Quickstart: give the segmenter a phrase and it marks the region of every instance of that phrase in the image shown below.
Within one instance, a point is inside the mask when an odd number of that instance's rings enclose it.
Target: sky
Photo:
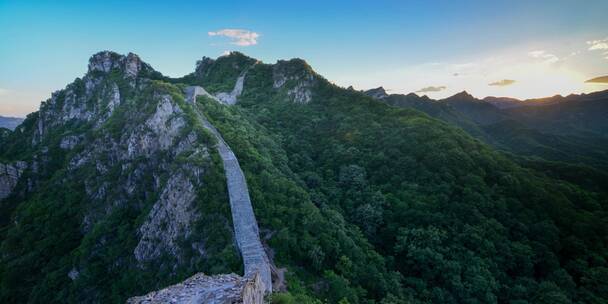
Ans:
[[[361,90],[382,86],[390,93],[415,93],[436,98],[443,98],[464,90],[477,97],[508,96],[520,99],[596,91],[608,88],[608,84],[584,83],[588,79],[608,75],[608,0],[498,1],[315,1],[111,1],[48,1],[0,0],[0,116],[24,116],[33,111],[55,91],[85,74],[89,57],[99,51],[110,50],[122,53],[134,52],[163,74],[176,77],[192,72],[196,61],[204,56],[213,57],[235,50],[268,63],[296,57],[305,59],[316,71],[337,85]]]

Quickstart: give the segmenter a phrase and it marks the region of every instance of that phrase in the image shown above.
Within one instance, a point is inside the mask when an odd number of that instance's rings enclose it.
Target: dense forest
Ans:
[[[358,271],[359,261],[321,246],[324,266],[332,270],[331,277],[343,280],[334,291],[328,283],[326,296],[335,302],[344,297],[350,302],[364,302],[368,298],[389,302],[397,300],[441,302],[496,302],[567,303],[573,301],[600,303],[604,301],[602,287],[606,273],[606,199],[601,176],[592,177],[596,192],[578,184],[583,180],[547,174],[545,166],[524,166],[453,127],[410,109],[398,109],[386,106],[359,93],[340,89],[320,79],[312,102],[306,105],[285,103],[282,97],[257,89],[267,87],[269,67],[261,65],[256,68],[246,87],[256,89],[245,91],[238,108],[225,108],[221,113],[208,113],[226,132],[238,127],[240,121],[252,120],[263,126],[258,128],[275,136],[287,155],[289,168],[295,173],[317,208],[337,213],[350,229],[361,232],[393,277],[382,280],[381,271],[370,281],[370,270]],[[399,289],[389,285],[394,280],[399,283]],[[297,252],[310,252],[309,248]]]
[[[119,303],[130,296],[181,280],[194,272],[219,273],[242,270],[230,236],[226,194],[216,154],[198,160],[208,171],[197,204],[206,216],[197,228],[209,243],[209,253],[205,259],[188,259],[192,263],[180,264],[168,258],[159,267],[137,268],[131,254],[136,244],[137,229],[156,196],[152,179],[138,186],[137,191],[83,236],[80,222],[87,197],[84,181],[93,178],[93,168],[83,167],[79,176],[66,176],[70,158],[99,141],[101,135],[119,137],[137,126],[147,109],[157,107],[157,91],[171,94],[185,110],[183,115],[204,146],[213,144],[189,111],[196,107],[216,126],[239,159],[246,176],[263,239],[268,243],[275,266],[287,269],[287,290],[273,295],[272,303],[547,303],[606,303],[608,299],[608,173],[603,166],[592,166],[595,158],[605,162],[601,153],[576,161],[553,154],[547,159],[509,149],[499,149],[486,137],[492,130],[467,121],[467,126],[427,114],[416,107],[388,104],[356,91],[339,88],[315,73],[305,61],[296,59],[269,65],[237,53],[200,63],[196,72],[181,78],[168,78],[153,72],[149,77],[153,83],[143,92],[136,91],[104,124],[101,132],[86,124],[64,124],[47,137],[47,143],[28,148],[38,114],[32,114],[17,131],[0,133],[0,161],[7,162],[35,157],[35,150],[50,147],[44,155],[51,160],[41,173],[42,183],[35,194],[15,195],[1,203],[1,229],[0,298],[7,302],[76,302],[93,298]],[[243,92],[235,106],[228,106],[203,96],[193,105],[184,104],[182,90],[186,85],[203,85],[212,93],[224,91],[248,68]],[[60,136],[81,132],[86,140],[70,156],[58,149]],[[111,181],[126,181],[118,162],[105,178]],[[66,275],[75,264],[86,271],[73,282]],[[154,161],[171,163],[173,156],[160,153]],[[143,173],[153,169],[142,164],[151,162],[141,158]],[[186,155],[180,155],[175,161],[191,161]],[[302,96],[311,96],[304,102],[295,101]],[[300,89],[308,94],[293,95]]]

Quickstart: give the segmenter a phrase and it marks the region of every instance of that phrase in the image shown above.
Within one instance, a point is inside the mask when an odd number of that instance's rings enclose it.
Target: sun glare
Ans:
[[[551,96],[559,94],[566,95],[573,93],[580,93],[585,91],[585,78],[576,72],[564,69],[556,69],[549,67],[539,67],[536,64],[522,70],[519,74],[512,77],[519,80],[504,91],[506,95],[521,99],[537,98]]]

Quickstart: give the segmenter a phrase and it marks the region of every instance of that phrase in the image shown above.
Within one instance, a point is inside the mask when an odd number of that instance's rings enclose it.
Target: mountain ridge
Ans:
[[[22,123],[24,119],[22,118],[14,117],[0,116],[0,128],[5,128],[11,130],[13,130]]]
[[[603,150],[605,143],[605,131],[608,127],[604,122],[608,116],[608,90],[584,94],[572,94],[565,97],[558,95],[551,97],[537,99],[521,100],[506,98],[487,97],[483,99],[477,99],[463,92],[442,100],[423,99],[414,95],[400,95],[396,94],[385,97],[381,101],[397,107],[412,107],[442,120],[461,127],[470,134],[500,149],[527,155],[548,158],[552,160],[566,159],[592,165],[606,166]],[[579,147],[586,147],[578,150],[574,144],[569,142],[576,142]],[[568,153],[559,153],[558,150],[568,150]]]
[[[161,289],[158,294],[181,291],[193,281],[208,282],[208,277],[221,273],[242,273],[243,267],[235,242],[225,171],[217,147],[218,139],[206,129],[198,111],[217,129],[237,157],[247,183],[263,246],[274,264],[287,274],[285,287],[271,297],[276,301],[302,303],[503,302],[539,299],[549,303],[575,301],[601,302],[606,255],[606,195],[601,189],[602,171],[596,171],[583,182],[571,168],[528,159],[520,161],[469,135],[456,122],[489,135],[488,126],[473,123],[464,111],[471,97],[461,95],[462,108],[453,107],[453,102],[429,102],[407,95],[374,99],[360,92],[337,87],[319,75],[304,61],[296,59],[267,64],[235,54],[207,61],[200,71],[177,79],[164,76],[135,56],[103,52],[94,55],[88,73],[54,94],[14,132],[4,132],[0,138],[0,161],[9,165],[21,160],[27,164],[8,196],[0,202],[0,298],[5,302],[122,302],[135,295]],[[234,103],[218,102],[217,94],[233,92],[240,78],[243,86]],[[208,94],[191,99],[183,92],[187,87],[200,84]],[[426,114],[412,105],[428,106]],[[237,285],[241,283],[230,274],[226,278]]]

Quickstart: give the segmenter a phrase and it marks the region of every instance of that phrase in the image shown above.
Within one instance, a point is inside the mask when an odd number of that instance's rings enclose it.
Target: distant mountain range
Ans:
[[[13,130],[24,120],[21,118],[0,116],[0,128],[6,128],[12,130]]]
[[[487,97],[479,100],[464,91],[448,98],[436,100],[414,94],[378,94],[385,90],[380,87],[363,92],[392,106],[414,108],[434,117],[459,127],[475,137],[504,150],[524,155],[541,157],[552,160],[561,160],[566,159],[591,165],[607,166],[608,146],[608,90],[585,94],[573,94],[566,96],[557,95],[552,97],[524,100],[502,97]]]

